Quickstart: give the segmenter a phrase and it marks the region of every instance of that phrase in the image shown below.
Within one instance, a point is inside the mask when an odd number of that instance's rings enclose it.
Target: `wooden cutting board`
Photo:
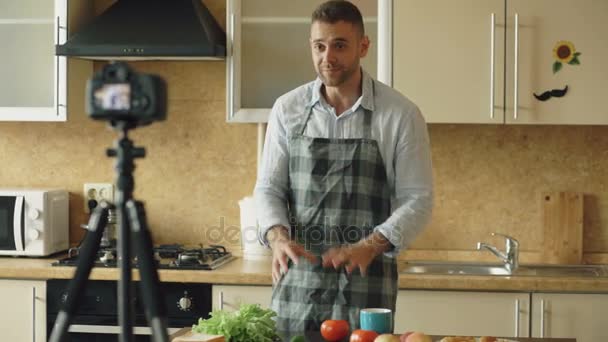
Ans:
[[[583,241],[583,194],[574,192],[543,192],[541,200],[542,220],[544,239],[542,254],[542,262],[552,264],[578,264],[582,263]]]
[[[176,332],[169,337],[170,342],[225,342],[225,338],[220,335],[208,335],[200,333],[193,333],[191,327],[186,327]]]

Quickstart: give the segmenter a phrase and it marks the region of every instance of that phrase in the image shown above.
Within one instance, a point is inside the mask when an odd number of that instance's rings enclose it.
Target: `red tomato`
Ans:
[[[320,332],[324,339],[328,341],[338,341],[348,336],[350,330],[348,322],[345,320],[326,320],[322,323]]]
[[[379,337],[379,334],[374,331],[370,330],[366,330],[358,329],[352,332],[349,342],[373,342],[378,335]]]

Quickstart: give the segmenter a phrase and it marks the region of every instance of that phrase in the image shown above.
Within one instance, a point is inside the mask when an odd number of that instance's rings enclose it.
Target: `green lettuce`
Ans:
[[[192,331],[202,333],[216,335],[223,335],[228,342],[257,341],[261,342],[266,341],[274,341],[278,338],[276,323],[272,318],[276,316],[275,312],[269,309],[263,309],[257,304],[242,304],[238,311],[230,312],[219,310],[211,312],[209,319],[199,319],[198,324],[193,325]]]

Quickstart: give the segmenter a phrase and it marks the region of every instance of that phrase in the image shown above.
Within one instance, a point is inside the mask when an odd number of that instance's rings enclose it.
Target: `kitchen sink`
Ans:
[[[472,263],[454,262],[445,262],[417,261],[415,262],[408,262],[400,271],[401,274],[430,274],[453,275],[494,276],[529,276],[552,277],[608,277],[608,267],[599,265],[556,265],[534,264],[522,265],[513,272],[508,271],[502,264]]]
[[[424,262],[409,262],[401,271],[401,273],[428,274],[442,274],[465,275],[510,275],[510,272],[501,265],[495,264],[484,264],[462,263],[446,263]]]

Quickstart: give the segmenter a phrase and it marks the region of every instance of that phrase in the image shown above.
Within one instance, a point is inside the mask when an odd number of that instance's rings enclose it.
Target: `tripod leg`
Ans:
[[[138,201],[129,200],[126,204],[126,208],[132,233],[133,240],[139,265],[139,271],[141,279],[140,286],[143,296],[146,316],[151,328],[154,341],[161,342],[168,342],[167,322],[166,307],[161,295],[159,279],[153,254],[152,240],[147,225],[144,207],[142,203]]]
[[[89,229],[85,236],[83,244],[79,251],[78,264],[74,276],[69,284],[67,298],[62,309],[58,314],[49,341],[52,342],[59,342],[68,341],[66,339],[71,319],[76,309],[93,266],[103,233],[105,227],[108,219],[108,209],[112,206],[104,201],[93,211],[89,221]]]
[[[121,194],[120,181],[117,181],[118,187],[117,204],[117,215],[119,226],[119,237],[117,241],[117,248],[119,275],[117,290],[118,323],[120,327],[119,342],[130,342],[134,341],[133,329],[135,313],[134,312],[134,298],[132,282],[132,274],[131,233],[128,221],[128,216],[125,206],[125,195]]]

